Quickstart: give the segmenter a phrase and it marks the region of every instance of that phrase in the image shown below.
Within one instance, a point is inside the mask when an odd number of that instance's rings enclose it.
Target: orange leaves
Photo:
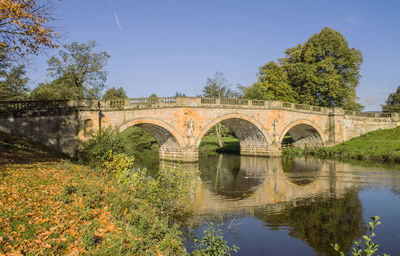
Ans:
[[[69,163],[55,162],[47,162],[49,163],[0,165],[5,176],[0,180],[0,228],[2,232],[0,239],[0,255],[20,255],[33,254],[41,255],[45,254],[60,255],[82,255],[86,250],[81,240],[85,231],[96,223],[94,230],[96,236],[104,239],[111,234],[120,234],[118,228],[114,222],[111,213],[107,207],[88,209],[90,220],[85,220],[82,212],[85,207],[85,200],[83,194],[74,193],[70,195],[70,200],[66,203],[61,200],[62,192],[67,185],[72,185],[77,187],[94,186],[104,186],[104,184],[94,180],[86,174],[87,170],[81,167]]]
[[[37,54],[41,47],[57,48],[59,46],[52,42],[57,35],[53,30],[49,22],[55,19],[49,16],[46,4],[40,5],[40,2],[33,0],[0,0],[0,20],[1,22],[0,29],[2,36],[5,40],[5,45],[8,45],[13,51],[21,54],[28,53]]]

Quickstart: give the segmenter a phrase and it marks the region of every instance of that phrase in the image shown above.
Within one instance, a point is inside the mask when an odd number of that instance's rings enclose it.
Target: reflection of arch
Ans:
[[[322,168],[322,164],[320,161],[313,159],[296,159],[282,158],[282,168],[285,175],[290,182],[296,185],[301,186],[305,186],[310,184],[320,178]]]
[[[160,156],[167,154],[177,154],[181,152],[181,149],[184,144],[183,139],[175,129],[169,125],[161,121],[152,119],[136,119],[134,120],[130,120],[124,123],[119,127],[121,132],[132,126],[137,126],[148,132],[155,137],[160,147]]]
[[[302,119],[303,120],[297,120],[293,122],[286,126],[279,139],[279,142],[283,143],[282,142],[286,134],[293,128],[301,128],[298,130],[304,130],[309,127],[313,128],[313,129],[319,137],[323,145],[327,140],[327,139],[324,133],[318,126],[318,125],[311,121]],[[306,134],[306,137],[312,135],[312,132],[309,132],[309,134]]]
[[[250,145],[255,147],[259,146],[266,147],[268,143],[272,141],[260,123],[252,118],[244,115],[234,114],[229,114],[219,117],[207,124],[202,130],[196,139],[195,144],[196,147],[199,147],[202,139],[207,132],[214,126],[219,123],[221,123],[229,127],[239,140],[241,145],[241,150],[243,144]]]

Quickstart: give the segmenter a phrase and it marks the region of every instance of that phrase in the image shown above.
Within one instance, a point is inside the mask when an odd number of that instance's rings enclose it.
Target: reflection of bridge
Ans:
[[[346,177],[341,177],[336,174],[336,167],[343,171],[353,168],[349,164],[309,159],[296,159],[288,163],[279,158],[266,158],[243,156],[240,159],[240,171],[236,176],[234,181],[228,181],[234,185],[224,184],[219,191],[215,184],[224,180],[230,180],[222,174],[217,174],[225,169],[218,164],[215,169],[217,180],[212,182],[199,179],[199,183],[195,191],[194,196],[193,210],[198,215],[208,214],[217,215],[240,210],[251,211],[261,207],[271,212],[279,213],[290,204],[291,206],[295,206],[299,204],[310,203],[312,200],[320,198],[340,197],[345,194],[348,190],[357,186],[357,181],[353,179],[351,174],[347,172]],[[240,188],[238,184],[248,183],[246,188]]]
[[[174,98],[159,98],[101,101],[94,100],[78,101],[20,102],[0,102],[0,131],[21,136],[32,138],[71,155],[75,154],[86,140],[90,137],[92,131],[108,126],[118,126],[122,131],[132,126],[138,126],[151,133],[156,139],[160,146],[160,158],[170,160],[197,161],[200,142],[209,129],[218,123],[222,123],[230,127],[240,141],[241,155],[275,156],[280,155],[280,145],[285,135],[289,133],[298,144],[335,144],[373,130],[397,127],[399,120],[398,113],[359,113],[338,108],[327,108],[282,102],[239,99],[222,99],[178,97]]]

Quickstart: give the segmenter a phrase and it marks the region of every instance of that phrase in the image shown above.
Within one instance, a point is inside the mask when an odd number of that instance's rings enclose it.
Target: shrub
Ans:
[[[374,228],[382,223],[378,221],[380,219],[378,215],[374,217],[370,217],[371,221],[369,222],[368,233],[362,237],[365,243],[361,243],[361,240],[356,241],[355,244],[357,246],[352,248],[352,255],[355,256],[370,256],[375,255],[375,254],[378,250],[379,245],[375,244],[377,243],[372,242],[372,238],[377,235],[374,232]],[[335,251],[339,252],[340,256],[345,256],[346,254],[341,250],[340,245],[336,243],[337,244],[331,244]],[[390,255],[384,254],[384,256],[388,256]]]
[[[129,185],[132,190],[133,194],[137,198],[141,198],[146,200],[156,207],[168,214],[177,214],[187,206],[188,202],[187,198],[191,191],[195,176],[195,172],[190,170],[183,170],[180,168],[161,169],[157,178],[155,179],[147,175],[147,169],[137,169],[133,168],[133,158],[127,156],[123,154],[117,154],[109,153],[109,159],[104,162],[105,170],[114,174],[118,182]]]
[[[203,232],[203,236],[200,240],[196,239],[194,240],[196,249],[190,254],[193,256],[201,256],[206,255],[221,256],[226,255],[231,256],[230,252],[236,252],[239,248],[234,245],[231,248],[228,244],[224,239],[220,228],[215,228],[213,222],[208,222],[207,227]]]
[[[87,164],[94,166],[99,166],[108,158],[109,152],[118,153],[122,153],[126,151],[126,145],[122,137],[117,128],[108,127],[108,128],[102,130],[97,132],[87,143],[84,149],[81,153],[81,159]]]

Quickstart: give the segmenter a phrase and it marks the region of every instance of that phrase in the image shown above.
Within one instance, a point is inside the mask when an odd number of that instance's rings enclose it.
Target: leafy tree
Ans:
[[[354,48],[349,48],[347,40],[338,32],[325,26],[320,33],[313,34],[304,44],[300,44],[295,47],[286,50],[286,57],[279,60],[279,65],[272,61],[260,68],[260,72],[258,76],[258,82],[247,90],[245,95],[252,98],[259,93],[264,93],[259,98],[284,100],[327,107],[340,107],[358,110],[363,107],[357,103],[356,90],[360,76],[360,66],[362,62],[362,56],[360,51]]]
[[[0,46],[0,100],[23,100],[27,98],[27,94],[29,90],[27,86],[28,79],[26,76],[25,66],[23,65],[12,66],[12,63],[9,54],[9,48]]]
[[[292,102],[296,102],[296,93],[289,84],[289,79],[283,67],[272,61],[259,68],[258,81],[251,87],[245,90],[244,97],[249,98],[263,100],[278,100]]]
[[[113,88],[108,89],[104,95],[103,96],[103,100],[120,99],[128,99],[128,95],[127,97],[125,90],[121,87],[117,89],[115,87],[111,87]]]
[[[33,91],[32,96],[35,99],[67,99],[98,98],[105,85],[107,74],[104,70],[107,60],[110,56],[105,52],[95,52],[96,42],[90,40],[87,44],[74,42],[72,44],[63,46],[64,50],[60,50],[59,57],[51,57],[48,61],[48,71],[50,76],[54,79],[52,82],[41,84]]]
[[[17,55],[34,54],[38,54],[42,48],[54,48],[59,46],[53,42],[57,34],[52,27],[52,22],[54,21],[52,3],[50,0],[0,0],[0,45],[5,46],[9,46],[13,53]]]
[[[386,101],[386,105],[382,105],[382,107],[383,111],[388,112],[400,112],[400,84],[397,88],[396,92],[389,94],[389,95]]]
[[[25,65],[14,66],[4,77],[4,81],[0,81],[0,100],[24,100],[28,98],[28,94],[29,90],[26,83],[30,80],[26,76]]]
[[[84,98],[83,92],[80,87],[71,86],[68,79],[67,80],[65,76],[55,80],[51,82],[45,83],[40,83],[31,93],[31,99],[36,100],[40,100],[71,99],[79,99]]]

